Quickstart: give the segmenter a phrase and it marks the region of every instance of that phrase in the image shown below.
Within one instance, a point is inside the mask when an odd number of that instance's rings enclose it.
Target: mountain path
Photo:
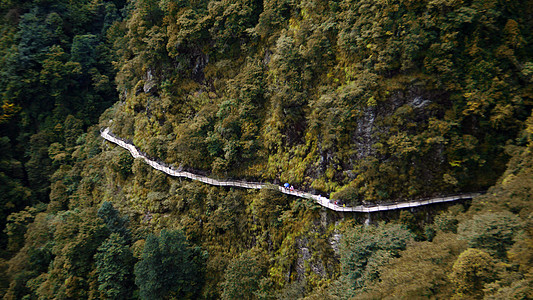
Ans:
[[[332,200],[323,196],[296,190],[291,190],[284,187],[273,185],[282,193],[294,196],[313,200],[320,205],[329,209],[340,212],[356,212],[367,213],[407,208],[417,207],[426,205],[470,199],[480,195],[480,193],[470,193],[448,196],[399,202],[387,204],[366,205],[362,205],[351,207],[346,207],[332,203]],[[260,189],[268,187],[272,187],[272,185],[263,183],[231,180],[227,181],[223,181],[199,175],[189,172],[178,170],[171,166],[166,166],[150,159],[140,152],[134,145],[114,136],[108,127],[101,131],[101,135],[104,139],[117,145],[129,151],[134,158],[141,158],[151,167],[174,177],[182,177],[208,184],[216,186],[225,186],[238,187],[250,189]]]

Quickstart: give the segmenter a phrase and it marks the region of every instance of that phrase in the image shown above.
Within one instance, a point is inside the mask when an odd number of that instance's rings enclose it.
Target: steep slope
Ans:
[[[473,191],[485,189],[502,173],[507,159],[502,147],[515,138],[531,108],[530,21],[527,3],[510,5],[492,1],[474,1],[468,4],[459,3],[348,1],[327,3],[303,2],[197,2],[191,3],[171,2],[158,5],[149,1],[139,1],[122,27],[124,37],[116,41],[123,59],[117,80],[124,102],[115,108],[112,130],[121,136],[130,138],[147,153],[171,163],[218,174],[291,182],[300,187],[340,193],[339,197],[355,202],[386,200],[454,191]]]
[[[3,189],[0,198],[0,246],[6,248],[7,237],[4,233],[7,216],[40,202],[49,203],[51,177],[61,164],[70,163],[70,157],[64,156],[66,148],[74,147],[77,139],[88,127],[97,123],[101,113],[116,101],[117,95],[114,79],[116,72],[111,64],[116,57],[106,32],[112,24],[122,18],[120,11],[124,5],[124,1],[3,1],[0,5],[0,84],[1,103],[0,108],[0,138],[1,142],[0,161],[0,180]],[[54,156],[60,160],[52,162]]]
[[[457,297],[486,298],[531,297],[531,174],[533,70],[531,1],[297,1],[183,0],[91,1],[5,2],[1,4],[29,15],[4,26],[2,56],[9,59],[11,46],[35,45],[15,38],[17,30],[41,30],[45,49],[29,51],[37,61],[36,73],[16,73],[8,63],[4,71],[25,84],[11,88],[17,80],[2,80],[2,92],[8,96],[2,108],[2,131],[1,149],[29,146],[31,157],[2,155],[1,180],[19,202],[6,206],[6,250],[0,261],[0,294],[6,299],[39,298],[95,299],[100,298],[204,298],[208,299],[385,298]],[[362,215],[346,216],[324,210],[314,202],[284,195],[271,188],[254,191],[215,187],[167,176],[132,158],[126,150],[103,141],[98,132],[105,127],[135,143],[145,154],[208,176],[294,184],[298,189],[324,192],[353,205],[488,189],[488,194],[438,214],[403,210],[384,223],[361,226]],[[106,55],[89,54],[94,38],[77,31],[66,22],[59,26],[57,16],[28,9],[43,4],[64,9],[76,24],[94,24]],[[97,100],[99,108],[118,99],[108,88],[117,83],[119,99],[90,127],[97,114],[85,97]],[[44,129],[29,130],[16,124],[30,112]],[[36,134],[30,143],[13,143],[18,132]],[[34,181],[24,182],[21,163],[33,168]],[[114,83],[97,74],[91,67],[117,74]],[[44,203],[23,208],[37,190]],[[51,27],[72,30],[65,41]],[[109,17],[90,22],[108,7]],[[111,4],[121,8],[122,18],[112,14]],[[23,97],[8,91],[32,91]]]
[[[413,242],[396,258],[387,258],[372,266],[378,277],[367,279],[364,287],[354,292],[359,299],[387,299],[432,297],[441,298],[500,299],[527,299],[533,297],[532,281],[533,251],[533,234],[532,230],[533,194],[533,114],[529,119],[527,129],[519,136],[529,141],[526,147],[511,146],[507,148],[511,159],[504,174],[486,194],[474,200],[470,209],[464,213],[460,207],[452,208],[436,217],[434,223],[425,232],[431,232],[434,237],[432,241]],[[345,295],[346,291],[333,291]]]

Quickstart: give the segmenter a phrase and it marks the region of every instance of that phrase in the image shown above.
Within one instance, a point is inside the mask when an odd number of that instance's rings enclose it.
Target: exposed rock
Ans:
[[[371,222],[371,217],[370,212],[365,220],[364,224],[365,226],[369,226]]]
[[[265,55],[263,59],[263,63],[264,65],[268,65],[270,63],[272,52],[270,50],[266,50],[265,53]]]
[[[426,106],[432,102],[430,100],[426,100],[419,96],[416,96],[411,103],[412,106],[416,108],[422,108]]]
[[[320,216],[320,225],[323,229],[327,229],[328,225],[328,211],[324,209],[323,209],[319,212]]]
[[[295,245],[298,250],[298,257],[296,261],[295,268],[297,275],[296,277],[299,282],[305,280],[305,274],[307,267],[312,272],[322,277],[326,276],[325,268],[322,261],[318,259],[313,259],[312,255],[308,247],[307,248],[308,240],[306,239],[297,239]]]
[[[357,128],[355,131],[355,138],[354,138],[357,150],[357,160],[368,156],[372,154],[372,146],[374,143],[373,133],[375,118],[376,120],[376,112],[374,108],[369,108],[365,110],[363,117],[359,120],[357,124]]]
[[[194,64],[192,72],[193,78],[198,82],[202,82],[205,80],[205,76],[203,71],[209,62],[209,56],[204,54],[200,52],[198,53],[197,53],[193,59],[194,59]]]
[[[157,90],[157,83],[152,74],[152,70],[148,70],[145,77],[143,89],[144,93],[155,93]]]
[[[329,239],[329,242],[332,248],[336,255],[339,255],[339,248],[340,242],[342,235],[338,233],[333,233]]]

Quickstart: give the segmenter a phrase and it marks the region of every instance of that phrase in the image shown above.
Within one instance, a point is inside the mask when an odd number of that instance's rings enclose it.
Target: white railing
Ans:
[[[432,204],[448,202],[467,199],[471,199],[481,194],[479,193],[470,193],[450,196],[393,203],[388,204],[366,205],[361,205],[353,207],[346,207],[334,204],[331,200],[326,197],[296,190],[291,190],[281,186],[271,185],[275,187],[282,193],[302,198],[310,199],[322,206],[335,211],[344,212],[362,212],[367,213],[415,207]],[[175,170],[172,166],[168,167],[161,164],[148,158],[143,154],[132,144],[128,143],[117,137],[111,134],[109,127],[101,131],[101,136],[105,139],[122,147],[129,151],[134,158],[141,158],[149,165],[154,168],[171,176],[178,177],[182,177],[212,185],[219,186],[228,186],[252,189],[261,189],[267,186],[266,184],[257,182],[231,181],[222,181],[188,172]]]

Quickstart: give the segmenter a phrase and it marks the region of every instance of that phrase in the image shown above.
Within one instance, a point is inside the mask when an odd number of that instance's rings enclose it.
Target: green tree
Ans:
[[[459,205],[453,206],[448,209],[448,211],[442,212],[437,215],[434,220],[433,227],[438,231],[453,233],[457,233],[458,225],[459,224],[458,217],[462,212],[462,207]]]
[[[14,213],[10,214],[7,219],[6,227],[5,232],[9,238],[8,242],[7,249],[14,252],[20,249],[24,244],[24,238],[27,228],[28,224],[32,223],[36,215],[46,209],[46,205],[42,204],[31,207],[28,206],[24,209]]]
[[[344,284],[343,290],[346,290],[347,294],[353,296],[353,292],[357,289],[365,288],[367,284],[379,277],[378,267],[385,264],[392,258],[397,257],[400,251],[405,249],[408,242],[413,240],[413,234],[402,225],[381,223],[377,226],[357,226],[346,231],[341,241],[340,256],[342,280]]]
[[[52,165],[52,161],[49,156],[48,149],[50,144],[57,138],[51,130],[43,130],[31,136],[30,141],[30,146],[27,150],[27,155],[29,159],[25,164],[28,175],[29,186],[33,189],[36,200],[47,203],[49,199],[50,187],[50,178],[54,171]]]
[[[116,233],[120,235],[127,241],[128,241],[130,237],[130,233],[127,227],[128,220],[128,216],[120,216],[119,211],[114,208],[112,202],[104,201],[101,206],[97,213],[97,216],[102,219],[104,223],[111,233]]]
[[[122,178],[126,178],[130,175],[132,174],[132,167],[134,159],[128,151],[121,151],[119,155],[118,156],[118,161],[113,163],[113,167],[115,171],[119,173],[122,177]]]
[[[257,23],[263,5],[262,1],[226,1],[215,1],[213,5],[209,5],[209,11],[210,15],[213,19],[213,25],[210,30],[211,36],[220,52],[231,53],[231,48],[240,44],[244,44],[247,40],[247,29],[253,29]]]
[[[224,275],[224,282],[222,282],[221,286],[223,290],[221,297],[223,299],[252,299],[257,297],[255,293],[258,291],[261,279],[265,272],[264,263],[261,259],[261,253],[256,254],[252,251],[247,251],[230,261]]]
[[[370,284],[368,292],[361,294],[373,299],[407,299],[428,298],[447,299],[452,296],[451,289],[451,285],[448,275],[451,271],[451,267],[456,258],[465,249],[465,242],[458,240],[456,235],[452,234],[438,234],[432,243],[427,241],[414,243],[405,250],[400,253],[400,257],[392,259],[389,264],[383,265],[378,268],[379,278]],[[367,297],[360,297],[366,299]]]
[[[254,198],[254,200],[251,204],[251,210],[257,224],[264,230],[274,226],[279,223],[279,218],[283,211],[286,206],[286,200],[281,193],[273,187],[272,189],[268,188],[261,189],[261,190],[258,196]]]
[[[112,233],[108,239],[101,244],[95,256],[96,266],[96,271],[98,275],[98,280],[99,284],[98,289],[104,299],[131,299],[133,291],[134,279],[133,271],[134,263],[134,257],[127,245],[124,237],[116,233]]]
[[[142,299],[166,299],[174,297],[185,299],[193,299],[198,297],[204,281],[204,259],[199,248],[190,245],[181,231],[172,231],[162,230],[159,236],[153,235],[149,235],[144,246],[140,261],[135,266],[135,282],[139,288],[139,294]]]
[[[463,239],[467,240],[470,247],[486,249],[490,254],[502,258],[506,257],[506,252],[512,245],[514,243],[513,238],[522,226],[521,220],[515,215],[509,212],[505,211],[504,212],[488,213],[479,215],[475,215],[472,219],[459,224],[459,228],[458,232]]]
[[[96,50],[99,43],[97,36],[90,34],[84,35],[78,35],[73,38],[71,49],[71,53],[70,60],[80,64],[84,71],[86,71],[95,65],[98,59]]]
[[[6,299],[23,299],[23,297],[35,297],[35,293],[32,293],[31,288],[28,284],[29,281],[47,271],[52,259],[51,250],[53,237],[52,232],[53,230],[51,226],[52,218],[45,213],[38,213],[35,217],[32,223],[28,225],[26,230],[24,247],[11,258],[9,262],[9,268],[6,273],[9,277],[9,288],[6,294]]]
[[[94,210],[90,209],[81,211],[77,210],[59,212],[53,223],[53,244],[52,253],[54,258],[47,273],[35,280],[31,284],[32,288],[37,295],[41,298],[88,298],[97,291],[96,279],[94,273],[95,262],[94,258],[98,248],[109,235],[109,231],[103,223],[101,219],[97,218]]]
[[[452,268],[452,271],[449,276],[456,289],[456,295],[461,298],[467,296],[473,296],[479,299],[483,294],[483,288],[485,284],[494,280],[495,278],[495,266],[492,257],[487,253],[481,250],[470,248],[459,255]]]
[[[22,181],[24,172],[21,163],[12,157],[10,141],[8,137],[0,137],[0,238],[0,247],[3,249],[7,244],[8,239],[4,234],[5,225],[9,215],[22,209],[31,203],[31,193],[29,189],[23,185]],[[12,228],[6,231],[9,237],[9,242],[13,250],[22,245],[19,244],[23,239],[25,228],[20,236],[14,232],[19,231]],[[13,216],[12,219],[17,219],[19,216]]]

